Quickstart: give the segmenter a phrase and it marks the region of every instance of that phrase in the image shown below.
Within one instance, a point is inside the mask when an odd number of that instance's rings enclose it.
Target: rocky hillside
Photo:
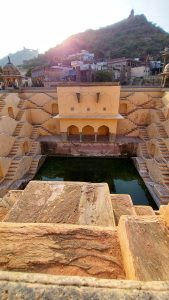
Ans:
[[[46,62],[47,63],[55,61],[59,58],[62,58],[67,55],[83,49],[85,49],[95,53],[95,58],[106,58],[108,57],[113,58],[125,56],[126,57],[138,57],[145,58],[149,54],[155,56],[156,58],[160,57],[160,52],[164,47],[169,46],[169,34],[159,27],[152,23],[148,21],[144,15],[137,15],[131,14],[128,18],[121,21],[115,24],[95,30],[91,29],[81,33],[76,34],[70,37],[60,44],[53,48],[49,50],[43,55],[39,56],[38,60],[36,59],[31,62],[37,64]]]
[[[7,54],[9,55],[11,60],[13,64],[17,66],[23,64],[25,60],[30,60],[37,57],[38,55],[38,50],[26,49],[28,48],[22,48],[24,49],[16,52],[17,53]],[[1,59],[0,60],[0,66],[4,66],[8,61],[8,56],[5,57]]]

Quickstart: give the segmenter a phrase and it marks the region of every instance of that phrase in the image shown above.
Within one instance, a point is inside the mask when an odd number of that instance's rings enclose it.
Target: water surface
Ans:
[[[130,194],[135,205],[150,205],[154,208],[156,208],[156,205],[150,194],[147,189],[143,181],[139,175],[131,159],[125,158],[97,158],[55,157],[48,157],[43,165],[35,177],[34,180],[71,181],[102,182],[107,182],[109,186],[111,193]]]

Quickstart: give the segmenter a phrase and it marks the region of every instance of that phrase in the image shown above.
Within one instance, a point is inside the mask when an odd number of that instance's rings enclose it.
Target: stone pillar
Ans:
[[[82,142],[82,132],[80,132],[80,142]]]
[[[97,133],[95,133],[94,136],[94,142],[97,142]]]
[[[111,143],[115,142],[115,134],[109,133],[109,142]]]
[[[65,132],[63,132],[60,134],[62,138],[62,141],[67,141],[67,133]]]

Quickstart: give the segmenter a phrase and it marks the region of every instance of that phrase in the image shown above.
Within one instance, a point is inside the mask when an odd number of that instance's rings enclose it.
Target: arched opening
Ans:
[[[52,106],[52,114],[54,115],[58,114],[58,104],[57,103],[53,103]]]
[[[8,115],[12,118],[14,119],[14,115],[13,108],[12,107],[8,107]]]
[[[83,140],[92,141],[94,141],[95,137],[94,132],[94,128],[92,126],[88,125],[84,127],[83,126],[82,132],[82,136]]]
[[[124,115],[127,114],[127,103],[121,103],[119,109],[120,114],[123,114],[121,115],[125,114]]]
[[[68,127],[67,131],[68,135],[68,139],[72,140],[73,138],[73,140],[76,139],[77,140],[78,138],[78,141],[80,137],[79,134],[79,130],[77,126],[72,125]]]
[[[151,144],[149,150],[150,155],[154,157],[156,149],[156,146],[153,144]]]
[[[25,141],[22,146],[22,151],[23,155],[27,154],[29,151],[29,146],[27,141]]]
[[[107,126],[103,125],[104,126],[100,126],[98,129],[97,138],[98,141],[108,141],[109,139],[109,128]]]

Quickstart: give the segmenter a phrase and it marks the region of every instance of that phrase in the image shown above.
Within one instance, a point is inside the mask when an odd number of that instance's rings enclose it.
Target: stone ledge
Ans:
[[[108,280],[96,279],[92,277],[85,278],[87,277],[58,276],[13,272],[0,272],[0,296],[2,300],[25,299],[29,299],[33,300],[38,299],[75,299],[96,299],[100,300],[113,299],[129,299],[152,299],[165,300],[169,298],[169,282],[146,282],[134,281],[112,280]]]

